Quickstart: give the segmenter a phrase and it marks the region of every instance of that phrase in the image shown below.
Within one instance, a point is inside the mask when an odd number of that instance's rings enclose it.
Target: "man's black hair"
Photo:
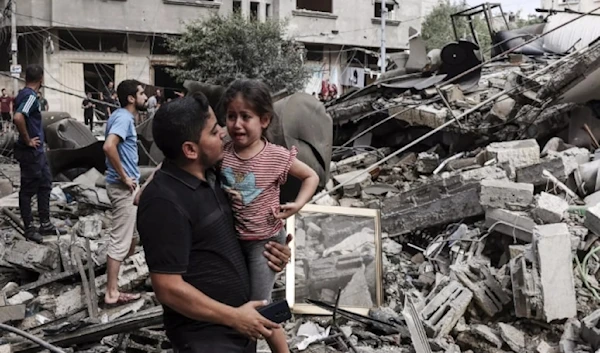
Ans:
[[[43,67],[37,64],[30,64],[32,65],[28,65],[25,71],[25,77],[26,83],[35,83],[41,81],[43,77]]]
[[[154,140],[158,148],[162,151],[166,158],[175,161],[183,156],[182,145],[186,142],[190,142],[199,143],[201,133],[204,128],[209,117],[209,110],[210,106],[207,97],[199,92],[172,101],[162,105],[153,117],[152,131]]]
[[[3,88],[2,87],[1,92],[5,92],[5,90],[7,89]]]
[[[129,96],[133,96],[135,100],[137,97],[138,86],[143,86],[143,84],[136,80],[124,80],[118,85],[117,90],[117,94],[120,105],[124,108],[129,104],[127,99]]]

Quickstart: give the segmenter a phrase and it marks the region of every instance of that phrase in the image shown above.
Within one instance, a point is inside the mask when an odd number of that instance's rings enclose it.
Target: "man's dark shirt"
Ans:
[[[42,122],[41,109],[36,91],[28,87],[24,87],[18,94],[14,101],[13,106],[15,113],[20,113],[24,115],[28,134],[30,138],[39,137],[40,143],[36,150],[39,152],[43,152],[44,136],[44,132],[42,126]],[[25,149],[32,148],[25,144],[25,143],[21,135],[15,145],[16,148],[21,148]]]
[[[10,104],[13,100],[13,98],[9,96],[0,96],[0,112],[5,113],[9,113],[10,111]]]
[[[94,112],[94,108],[91,104],[91,101],[87,99],[85,99],[84,101],[83,99],[82,105],[87,108],[84,108],[84,116],[85,118],[89,118],[93,117]],[[86,106],[91,105],[88,107]]]
[[[243,254],[235,232],[232,213],[227,197],[221,188],[214,171],[207,171],[207,182],[202,181],[181,169],[169,161],[165,161],[142,195],[138,209],[137,226],[145,252],[147,263],[152,273],[181,274],[184,280],[212,299],[237,308],[249,301],[250,293],[249,277]],[[196,321],[186,317],[164,305],[164,322],[168,337],[176,345],[182,345],[195,340],[227,338],[236,339],[244,339],[239,333],[231,328],[210,323]]]

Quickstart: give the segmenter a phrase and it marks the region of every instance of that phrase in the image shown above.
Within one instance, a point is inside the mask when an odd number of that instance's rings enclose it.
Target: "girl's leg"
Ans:
[[[268,261],[263,254],[267,242],[274,240],[284,244],[286,237],[286,232],[283,230],[273,238],[262,241],[248,241],[242,243],[246,259],[250,277],[251,291],[251,300],[263,300],[272,301],[271,295],[277,274],[268,267]],[[285,333],[283,329],[273,330],[273,334],[267,341],[271,349],[275,353],[288,353],[289,349],[287,343]]]

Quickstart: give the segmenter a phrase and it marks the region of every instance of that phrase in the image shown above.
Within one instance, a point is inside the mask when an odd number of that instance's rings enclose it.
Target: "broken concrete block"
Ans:
[[[422,105],[407,111],[405,107],[401,106],[393,107],[395,108],[390,107],[389,112],[390,115],[399,114],[395,116],[396,119],[404,121],[411,125],[418,126],[424,126],[432,128],[436,128],[446,123],[447,118],[449,113],[447,108],[437,109],[430,105]]]
[[[581,336],[587,343],[591,345],[594,351],[600,349],[600,308],[587,316],[582,320]]]
[[[536,196],[535,204],[535,208],[533,211],[533,215],[538,219],[545,223],[559,223],[563,218],[563,216],[568,209],[569,205],[567,201],[562,198],[548,193],[543,192],[538,196]]]
[[[538,270],[530,262],[526,261],[526,255],[520,255],[510,260],[509,266],[511,275],[514,307],[516,316],[533,319],[543,319],[543,304],[539,287],[541,286]]]
[[[535,139],[530,139],[528,140],[512,141],[491,143],[486,149],[488,159],[492,159],[495,158],[498,163],[501,164],[507,163],[511,168],[519,168],[540,163],[540,147]]]
[[[506,171],[496,166],[488,166],[480,168],[474,169],[461,172],[461,179],[465,182],[473,181],[490,180],[494,179],[499,180],[508,180]]]
[[[362,192],[362,187],[360,183],[351,183],[342,187],[344,197],[356,198],[360,197]]]
[[[504,293],[502,287],[495,277],[490,272],[487,266],[478,264],[473,266],[465,265],[452,265],[451,269],[460,282],[472,292],[476,303],[487,315],[491,317],[502,311],[503,307],[511,301],[510,297]]]
[[[558,349],[549,345],[546,341],[542,340],[538,345],[536,349],[536,352],[539,353],[560,353]]]
[[[526,345],[525,338],[525,334],[521,331],[510,325],[503,323],[499,323],[499,328],[501,337],[514,352],[519,353],[525,352]]]
[[[576,301],[573,273],[573,262],[571,248],[570,234],[566,224],[560,223],[534,227],[534,247],[539,266],[542,289],[544,315],[547,322],[559,319],[571,318],[577,316]]]
[[[482,180],[481,183],[480,202],[482,206],[492,208],[520,207],[524,208],[531,204],[533,200],[533,193],[534,187],[532,184],[516,183],[508,181],[498,180]]]
[[[346,185],[354,184],[358,184],[369,179],[372,176],[363,169],[358,169],[360,170],[356,170],[335,176],[333,178],[338,184],[342,184],[349,183]]]
[[[495,345],[498,349],[502,347],[503,343],[502,339],[497,331],[492,329],[485,325],[480,324],[476,324],[471,326],[471,332],[476,335]]]
[[[401,254],[403,248],[402,245],[391,239],[387,238],[384,238],[382,242],[382,248],[384,253],[391,255],[400,255],[400,252]]]
[[[26,304],[20,304],[16,305],[0,306],[0,323],[5,323],[11,321],[19,320],[23,320],[25,317]]]
[[[352,307],[371,308],[374,306],[373,301],[370,294],[365,275],[365,268],[364,265],[357,270],[350,281],[342,291],[340,295],[340,305]]]
[[[416,167],[417,171],[421,174],[430,174],[440,165],[440,160],[438,154],[434,153],[423,152],[418,154],[417,158]]]
[[[592,207],[588,208],[586,212],[584,223],[585,226],[596,235],[600,235],[600,204],[597,205]]]
[[[24,291],[20,291],[20,292],[11,297],[6,301],[8,305],[13,305],[26,304],[31,301],[34,297],[34,295],[28,292]]]
[[[527,242],[532,242],[532,237],[533,229],[536,225],[533,219],[532,219],[523,213],[510,211],[502,209],[490,209],[486,211],[485,218],[486,218],[485,227],[489,229],[521,240]]]
[[[455,85],[447,85],[443,87],[442,86],[441,90],[444,95],[449,103],[454,103],[458,101],[464,101],[465,97],[462,90],[461,90],[459,86]]]
[[[492,116],[501,122],[505,122],[506,120],[510,118],[512,112],[516,104],[515,100],[505,95],[498,98],[498,99],[494,104],[490,112]]]
[[[520,168],[517,169],[516,176],[518,182],[531,183],[537,186],[545,185],[547,183],[547,179],[542,175],[543,170],[547,170],[561,182],[566,182],[571,173],[581,164],[589,161],[589,151],[586,149],[576,148],[572,148],[561,152],[552,152],[537,164]]]
[[[322,230],[319,226],[312,222],[311,222],[306,226],[307,230],[306,235],[311,238],[320,238],[322,234]]]
[[[567,320],[564,326],[564,331],[561,337],[559,344],[560,352],[567,352],[569,353],[574,352],[580,341],[580,335],[582,330],[581,323],[576,318]]]
[[[41,245],[26,241],[17,240],[4,254],[4,260],[14,265],[40,273],[45,273],[54,270],[58,265],[58,252],[50,246]]]
[[[448,334],[464,314],[473,297],[472,292],[456,281],[451,281],[440,290],[433,290],[425,300],[424,306],[420,313],[426,330],[429,337],[440,337]]]
[[[4,344],[0,345],[0,353],[13,353],[12,345],[10,344]]]
[[[12,183],[10,179],[4,178],[0,178],[0,198],[5,197],[13,193],[13,187]]]

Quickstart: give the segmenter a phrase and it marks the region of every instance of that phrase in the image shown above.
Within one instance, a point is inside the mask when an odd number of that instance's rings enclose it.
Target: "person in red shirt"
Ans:
[[[2,123],[2,132],[6,132],[10,126],[10,122],[12,121],[12,116],[11,116],[13,97],[8,96],[6,93],[6,89],[3,88],[1,91],[0,102],[0,108]]]

